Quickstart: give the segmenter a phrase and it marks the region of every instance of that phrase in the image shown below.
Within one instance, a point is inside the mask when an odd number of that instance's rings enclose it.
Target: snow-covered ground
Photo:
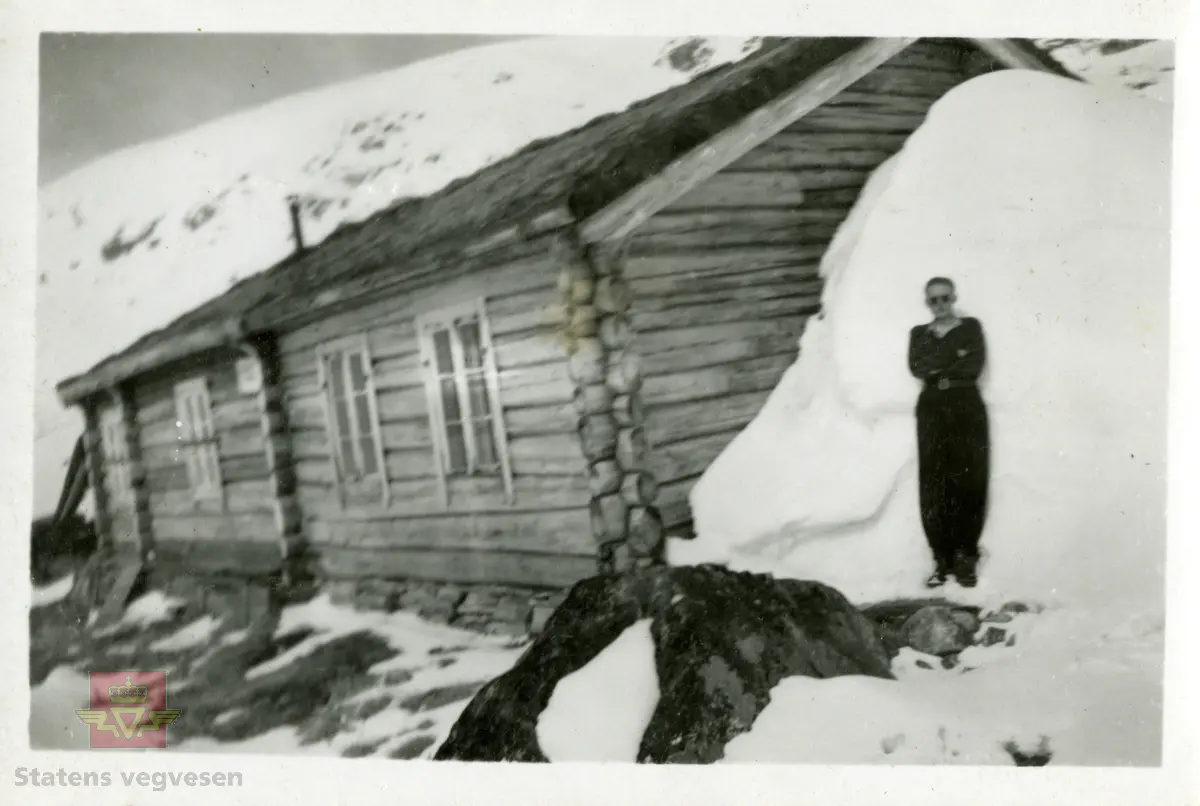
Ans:
[[[360,220],[400,198],[426,196],[544,137],[556,135],[685,81],[699,72],[746,56],[758,48],[758,38],[589,38],[557,37],[512,41],[459,51],[394,70],[292,96],[209,123],[180,135],[112,153],[40,189],[37,316],[35,514],[52,512],[81,423],[78,414],[61,408],[53,386],[228,288],[232,282],[269,268],[292,250],[287,197],[296,193],[304,201],[303,228],[308,244],[321,241],[343,222]],[[100,313],[105,327],[83,327]]]
[[[329,740],[304,743],[297,727],[282,727],[241,741],[220,741],[210,738],[192,738],[170,743],[172,749],[190,752],[241,752],[341,756],[349,747],[371,747],[370,756],[386,757],[407,746],[415,757],[430,757],[442,743],[476,689],[511,668],[523,649],[507,638],[479,634],[428,622],[408,613],[361,612],[333,604],[326,595],[284,610],[274,633],[280,636],[308,629],[313,634],[280,656],[245,671],[247,683],[299,662],[323,644],[363,630],[378,637],[398,654],[368,669],[379,681],[342,703],[350,710],[369,702],[381,703]],[[69,666],[59,666],[31,694],[30,744],[39,749],[86,749],[89,728],[76,718],[73,709],[88,707],[88,676]],[[155,653],[176,653],[210,646],[189,668],[196,669],[217,649],[246,640],[246,630],[220,633],[221,624],[207,615],[150,644]],[[154,590],[129,605],[120,624],[144,626],[164,617],[174,601]],[[189,680],[187,674],[172,674],[171,691],[185,703]],[[137,635],[109,648],[109,654],[131,654],[137,650]],[[218,724],[239,716],[235,708],[217,717]]]

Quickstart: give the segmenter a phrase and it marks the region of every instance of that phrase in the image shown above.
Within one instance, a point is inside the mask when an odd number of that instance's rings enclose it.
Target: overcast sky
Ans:
[[[450,51],[505,39],[491,36],[384,36],[223,34],[44,34],[41,39],[40,72],[40,182],[50,181],[110,151],[182,131],[229,112],[252,107],[295,92],[388,69]]]

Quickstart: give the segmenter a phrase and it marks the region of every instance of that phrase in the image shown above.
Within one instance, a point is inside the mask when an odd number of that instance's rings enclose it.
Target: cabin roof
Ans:
[[[625,192],[826,65],[866,44],[870,38],[818,38],[765,39],[760,49],[741,61],[718,67],[616,113],[606,114],[563,134],[533,142],[511,156],[456,181],[430,196],[399,201],[358,222],[344,224],[318,245],[293,254],[267,270],[242,281],[84,372],[57,385],[62,401],[73,404],[96,389],[222,342],[229,343],[270,327],[293,312],[290,300],[390,266],[401,275],[406,264],[427,266],[439,257],[449,260],[482,237],[509,229],[527,230],[541,220],[560,225],[594,214]],[[1027,40],[1002,40],[1042,69],[1073,78],[1063,67]],[[170,351],[157,349],[166,341],[177,342]],[[244,318],[253,312],[253,323],[248,327]]]

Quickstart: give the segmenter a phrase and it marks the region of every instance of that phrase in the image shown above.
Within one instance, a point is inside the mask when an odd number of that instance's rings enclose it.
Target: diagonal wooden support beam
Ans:
[[[623,239],[656,213],[730,164],[810,112],[816,109],[915,42],[916,38],[876,38],[817,71],[786,93],[751,113],[735,125],[724,130],[674,161],[663,170],[635,187],[584,222],[580,228],[582,240],[587,243]]]

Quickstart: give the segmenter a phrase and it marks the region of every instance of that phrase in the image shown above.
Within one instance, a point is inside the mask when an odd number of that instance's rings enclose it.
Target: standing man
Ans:
[[[920,500],[923,527],[933,555],[935,570],[925,583],[929,587],[941,587],[952,574],[964,587],[973,587],[977,581],[978,544],[985,523],[990,472],[990,440],[988,415],[976,382],[985,365],[986,347],[982,324],[975,318],[958,316],[955,311],[956,296],[953,281],[937,276],[926,283],[924,298],[934,317],[930,323],[914,327],[910,333],[908,361],[911,373],[925,383],[916,405]]]

